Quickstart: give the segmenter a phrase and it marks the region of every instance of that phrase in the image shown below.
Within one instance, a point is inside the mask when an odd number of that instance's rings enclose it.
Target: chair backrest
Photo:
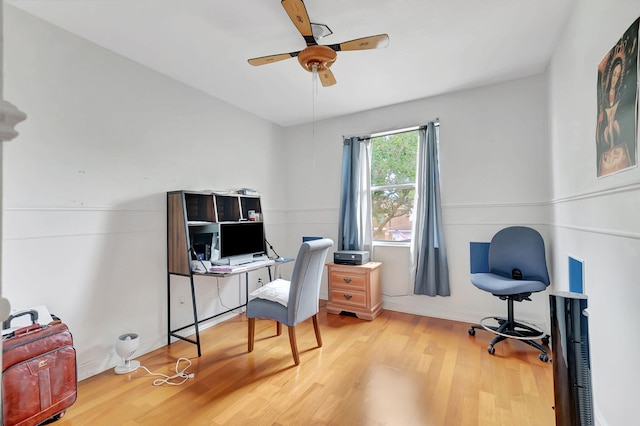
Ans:
[[[514,269],[521,271],[523,280],[540,281],[549,286],[550,282],[546,262],[544,241],[539,233],[531,228],[519,226],[504,228],[493,236],[489,248],[489,264],[490,272],[499,275],[510,278]]]
[[[288,316],[289,324],[294,325],[318,313],[319,307],[319,295],[325,260],[330,247],[334,246],[332,239],[319,239],[302,243],[296,258],[291,280],[288,304]]]

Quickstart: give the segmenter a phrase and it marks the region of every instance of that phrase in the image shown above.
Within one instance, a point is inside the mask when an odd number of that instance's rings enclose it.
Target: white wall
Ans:
[[[530,78],[397,105],[316,123],[314,132],[311,124],[284,129],[288,145],[287,158],[290,165],[287,189],[290,196],[287,220],[294,236],[289,247],[298,242],[298,235],[319,234],[333,238],[337,244],[342,136],[363,134],[424,124],[431,119],[440,119],[442,201],[451,285],[451,297],[412,296],[408,284],[409,247],[377,246],[372,257],[382,263],[383,307],[388,309],[472,322],[491,314],[506,315],[506,303],[473,287],[469,280],[469,241],[489,241],[495,232],[508,225],[519,224],[535,227],[546,237],[548,233],[550,186],[546,106],[546,81],[542,75]],[[533,302],[519,303],[516,309],[521,318],[548,327],[548,296],[540,293]]]
[[[113,348],[117,336],[125,332],[139,332],[142,341],[141,354],[166,344],[167,325],[166,274],[166,191],[181,189],[219,189],[251,187],[262,191],[266,222],[277,227],[286,194],[279,190],[284,174],[280,158],[282,129],[90,43],[7,5],[4,14],[5,95],[30,115],[19,127],[20,136],[4,149],[3,293],[16,309],[44,304],[70,326],[77,350],[80,380],[117,364]],[[196,283],[202,316],[222,310],[217,292],[220,287],[224,304],[229,305],[238,300],[238,280],[218,282]],[[189,324],[190,306],[177,304],[173,309],[174,326]],[[175,280],[173,301],[189,297],[186,280]]]
[[[553,240],[554,285],[557,290],[567,290],[567,255],[577,256],[585,261],[585,291],[589,298],[589,327],[594,405],[597,422],[602,425],[628,424],[636,417],[637,385],[640,381],[640,370],[636,364],[640,354],[637,326],[640,322],[640,310],[636,307],[640,296],[638,281],[640,274],[640,223],[637,218],[640,207],[640,170],[636,168],[603,178],[596,178],[596,163],[595,136],[597,105],[596,94],[598,64],[640,14],[640,3],[636,0],[578,0],[549,66],[549,94],[550,137],[552,146],[553,200],[554,229]]]

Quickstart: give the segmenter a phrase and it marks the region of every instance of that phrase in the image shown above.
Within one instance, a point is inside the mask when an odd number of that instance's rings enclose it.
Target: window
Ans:
[[[418,141],[419,137],[418,130],[410,130],[371,137],[371,192],[373,241],[387,241],[410,242],[412,238],[413,226],[413,211],[416,183]]]

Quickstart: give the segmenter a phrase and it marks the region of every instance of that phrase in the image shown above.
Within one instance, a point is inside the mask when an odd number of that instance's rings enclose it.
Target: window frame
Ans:
[[[383,191],[389,189],[413,189],[414,193],[417,188],[417,169],[418,165],[419,145],[416,154],[415,162],[416,174],[416,180],[412,183],[407,183],[388,185],[375,186],[371,185],[369,193],[370,201],[372,208],[371,214],[373,222],[373,211],[372,194],[376,191]],[[374,139],[386,136],[391,136],[403,133],[418,132],[423,126],[414,126],[412,127],[381,132],[372,135],[366,138],[371,139],[371,152],[373,153],[375,144],[373,142]],[[413,240],[413,232],[414,228],[412,221],[411,238],[407,240],[395,241],[397,240],[375,239],[375,235],[372,235],[372,246],[381,246],[385,245],[390,246],[410,246]]]

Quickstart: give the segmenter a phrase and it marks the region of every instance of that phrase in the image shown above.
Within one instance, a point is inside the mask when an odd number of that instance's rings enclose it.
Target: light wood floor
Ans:
[[[324,346],[317,349],[311,320],[296,327],[301,360],[300,367],[294,367],[285,326],[281,336],[275,337],[275,322],[264,320],[257,320],[255,351],[247,353],[247,318],[243,314],[202,332],[202,357],[198,358],[195,345],[179,341],[138,358],[151,372],[174,375],[177,358],[187,357],[193,362],[187,372],[196,376],[180,386],[153,386],[154,377],[139,369],[129,375],[117,375],[110,370],[80,382],[77,401],[56,425],[419,425],[500,425],[537,426],[554,424],[553,403],[552,364],[540,362],[535,349],[516,341],[497,344],[493,357],[485,351],[491,336],[481,330],[472,338],[467,332],[469,324],[387,311],[371,322],[347,316],[328,314],[321,308],[319,319]]]

